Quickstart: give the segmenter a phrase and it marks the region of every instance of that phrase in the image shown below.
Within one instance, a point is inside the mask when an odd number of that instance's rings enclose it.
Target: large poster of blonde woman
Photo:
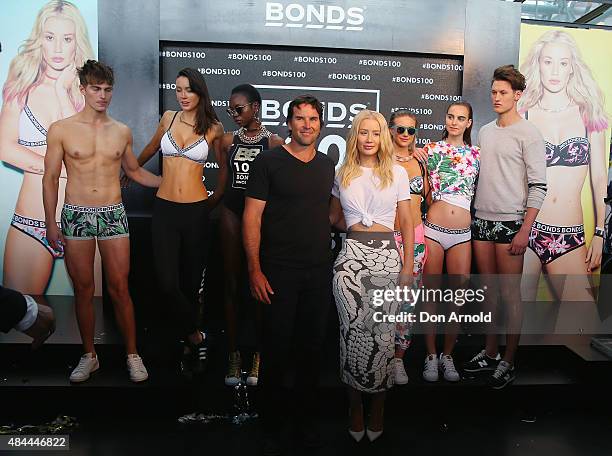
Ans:
[[[523,274],[533,282],[524,284],[523,290],[528,300],[534,299],[538,289],[538,280],[543,274],[553,299],[563,301],[592,301],[592,287],[589,275],[599,273],[602,258],[603,236],[606,207],[604,201],[607,191],[608,158],[610,132],[609,114],[612,110],[612,61],[609,57],[612,33],[604,30],[571,29],[523,24],[521,35],[520,70],[526,76],[527,86],[519,102],[519,112],[538,127],[546,142],[547,180],[547,194],[530,236],[528,249],[525,255]],[[563,280],[556,280],[560,275],[569,275]]]
[[[47,131],[51,123],[74,114],[84,107],[75,69],[91,58],[95,58],[97,43],[97,1],[87,0],[70,2],[61,0],[43,1],[30,0],[26,2],[3,2],[0,18],[0,39],[2,46],[0,57],[0,83],[2,87],[0,119],[0,248],[3,254],[1,269],[3,285],[30,294],[51,294],[72,295],[72,288],[64,266],[62,251],[53,249],[46,240],[42,194],[42,181]],[[64,172],[60,183],[57,220],[62,206],[66,177]]]

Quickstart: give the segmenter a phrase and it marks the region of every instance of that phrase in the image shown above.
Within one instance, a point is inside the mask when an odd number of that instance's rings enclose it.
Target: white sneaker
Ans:
[[[137,354],[129,354],[127,357],[127,366],[129,374],[130,380],[134,382],[140,382],[144,381],[148,379],[148,374],[147,370],[144,365],[141,357]]]
[[[443,374],[445,381],[456,382],[460,380],[460,376],[457,371],[454,364],[452,357],[450,355],[446,355],[440,354],[440,360],[439,369]]]
[[[435,354],[430,354],[426,357],[424,366],[423,377],[424,380],[430,382],[434,382],[438,381],[439,377],[439,366],[438,359]]]
[[[393,367],[394,383],[397,385],[403,385],[408,383],[409,378],[405,370],[404,364],[402,358],[394,358],[392,362],[393,362]]]
[[[99,369],[99,362],[97,356],[93,358],[93,353],[85,353],[80,359],[78,364],[72,372],[69,378],[71,382],[77,383],[86,381],[90,378],[90,374],[94,372]]]

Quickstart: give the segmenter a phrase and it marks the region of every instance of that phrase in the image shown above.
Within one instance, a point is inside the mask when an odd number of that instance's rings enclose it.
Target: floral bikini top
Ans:
[[[545,142],[546,146],[546,157],[547,167],[560,166],[570,167],[586,165],[590,164],[590,143],[587,137],[573,137],[558,145],[553,144],[547,141]]]
[[[476,181],[480,167],[480,149],[476,146],[466,146],[457,147],[442,141],[426,145],[424,149],[428,155],[427,167],[430,181],[432,197],[434,201],[441,200],[463,208],[469,211],[472,199],[474,195]]]
[[[579,136],[570,138],[564,141],[560,144],[554,144],[545,140],[546,150],[546,159],[547,167],[559,166],[570,167],[588,165],[590,162],[590,157],[591,147],[586,128],[584,136]],[[525,119],[529,119],[528,112],[525,112]]]

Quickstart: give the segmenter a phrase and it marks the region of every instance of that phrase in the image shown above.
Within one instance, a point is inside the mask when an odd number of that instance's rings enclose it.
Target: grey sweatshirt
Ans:
[[[482,127],[479,132],[478,141],[480,148],[480,171],[475,194],[474,204],[476,217],[492,221],[511,221],[523,219],[527,207],[539,209],[542,205],[546,192],[546,150],[543,138],[537,128],[529,121],[523,119],[507,127],[498,127],[495,120]]]

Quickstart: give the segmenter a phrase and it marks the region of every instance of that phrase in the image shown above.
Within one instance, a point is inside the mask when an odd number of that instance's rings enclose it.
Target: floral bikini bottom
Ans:
[[[585,244],[585,234],[583,225],[567,226],[557,226],[541,223],[536,221],[533,225],[530,233],[528,246],[534,251],[539,258],[542,264],[548,264],[565,254]]]
[[[64,254],[63,250],[54,250],[46,239],[46,225],[44,221],[22,216],[15,213],[11,222],[11,225],[18,230],[39,242],[49,253],[53,259],[63,258]],[[58,227],[60,226],[58,222]]]

